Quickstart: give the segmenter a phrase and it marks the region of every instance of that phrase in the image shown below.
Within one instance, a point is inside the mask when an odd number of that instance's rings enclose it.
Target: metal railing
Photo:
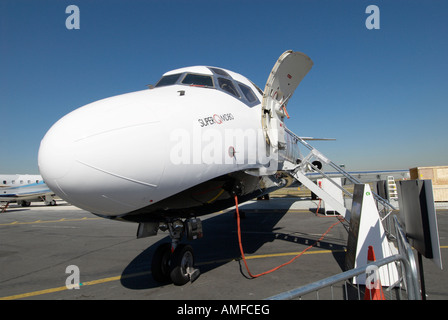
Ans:
[[[341,187],[332,181],[331,177],[313,165],[312,164],[312,159],[314,158],[323,162],[328,165],[341,175],[353,184],[362,184],[359,180],[354,177],[340,166],[335,163],[329,159],[316,149],[308,143],[302,138],[297,135],[287,128],[284,129],[298,142],[299,142],[311,152],[305,157],[301,156],[302,158],[302,166],[308,165],[315,171],[319,173],[324,177],[328,179],[333,183],[339,188]],[[383,207],[388,209],[390,211],[397,209],[385,199],[373,192],[375,200],[379,202]],[[340,189],[348,196],[352,198],[353,196],[352,194],[343,188]]]
[[[410,245],[396,216],[394,216],[394,223],[398,248],[398,254],[393,255],[368,264],[368,265],[358,267],[298,288],[284,292],[268,298],[267,300],[285,300],[300,299],[307,294],[316,293],[316,299],[322,298],[327,299],[326,296],[320,293],[323,289],[330,290],[330,299],[335,299],[335,286],[342,283],[343,300],[363,299],[362,288],[359,283],[354,286],[352,279],[362,274],[366,273],[368,266],[375,266],[379,268],[390,264],[395,263],[399,272],[399,280],[384,291],[391,293],[389,299],[397,299],[420,300],[421,296],[418,274],[414,254]],[[392,291],[396,291],[395,298],[392,294]]]
[[[352,184],[363,184],[348,172],[328,158],[302,138],[298,136],[286,127],[285,130],[296,142],[301,144],[310,151],[308,155],[304,157],[300,151],[299,151],[301,162],[296,168],[296,170],[300,170],[304,172],[310,170],[319,174],[340,189],[349,199],[353,199],[353,194],[333,180],[331,176],[337,175],[343,177]],[[392,212],[397,209],[387,200],[383,198],[373,191],[372,193],[377,203],[377,207],[385,230],[388,238],[394,240],[394,237],[392,233],[393,226],[390,220]],[[313,164],[314,159],[324,163],[337,172],[332,173],[326,173]]]

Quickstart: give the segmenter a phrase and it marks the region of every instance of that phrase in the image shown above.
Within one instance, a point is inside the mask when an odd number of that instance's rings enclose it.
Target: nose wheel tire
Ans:
[[[152,262],[152,276],[157,282],[164,283],[169,283],[170,281],[175,285],[180,286],[185,285],[188,281],[192,282],[198,278],[200,274],[199,270],[194,268],[194,256],[193,249],[190,245],[180,244],[176,247],[175,251],[171,254],[171,244],[166,243],[159,246],[155,251]]]
[[[173,284],[180,286],[185,284],[190,281],[193,282],[199,275],[199,270],[194,268],[194,257],[193,248],[189,245],[182,244],[178,245],[173,254],[171,260],[171,269],[170,276]]]

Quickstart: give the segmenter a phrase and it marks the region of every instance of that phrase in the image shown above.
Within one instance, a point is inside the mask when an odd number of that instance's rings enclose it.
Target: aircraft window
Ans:
[[[226,77],[230,77],[230,75],[225,71],[221,69],[217,68],[209,67],[209,69],[213,71],[215,73],[219,75],[226,76]]]
[[[240,88],[247,100],[251,103],[257,101],[257,99],[252,90],[247,86],[240,83],[238,84]]]
[[[261,96],[262,95],[263,97],[264,93],[257,85],[256,85],[251,81],[252,85],[257,89]]]
[[[187,74],[183,80],[182,83],[183,84],[195,85],[200,86],[213,87],[213,80],[211,76],[192,74]]]
[[[229,93],[234,96],[239,98],[240,96],[232,81],[224,78],[218,78],[219,87],[223,90]]]
[[[161,87],[175,84],[179,78],[181,74],[173,74],[175,75],[170,75],[162,77],[158,82],[155,87]]]

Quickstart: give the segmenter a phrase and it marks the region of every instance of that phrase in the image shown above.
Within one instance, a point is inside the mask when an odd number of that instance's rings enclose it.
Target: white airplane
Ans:
[[[37,181],[39,182],[10,187],[4,187],[0,188],[0,202],[5,203],[2,209],[3,213],[11,202],[16,202],[23,207],[28,207],[34,201],[44,201],[48,205],[56,205],[56,200],[52,197],[54,196],[54,192],[48,188],[44,181]]]
[[[116,96],[88,104],[68,114],[53,125],[41,142],[38,158],[40,172],[46,183],[54,193],[71,204],[105,218],[139,223],[137,238],[154,235],[160,230],[169,231],[172,242],[160,246],[155,252],[152,263],[152,276],[158,281],[170,281],[179,286],[196,279],[199,273],[195,267],[192,246],[179,243],[185,234],[188,239],[202,238],[202,224],[198,217],[225,209],[248,200],[265,195],[294,181],[290,173],[295,170],[310,171],[310,167],[301,165],[303,158],[298,147],[297,136],[285,127],[284,121],[288,116],[286,106],[294,91],[313,65],[312,60],[301,52],[285,51],[274,66],[263,91],[242,75],[222,68],[199,66],[178,69],[165,73],[155,86],[150,89]],[[323,167],[318,161],[313,163],[317,167]]]
[[[21,185],[25,185],[33,183],[38,183],[42,181],[43,180],[41,176],[42,175],[24,174],[0,174],[0,188],[7,187],[11,187]]]

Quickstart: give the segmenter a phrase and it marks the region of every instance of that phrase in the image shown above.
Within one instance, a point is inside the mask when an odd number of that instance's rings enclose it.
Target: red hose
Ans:
[[[238,239],[241,256],[244,262],[246,269],[248,273],[252,278],[256,278],[273,272],[293,262],[307,251],[313,247],[325,237],[332,228],[344,220],[340,219],[329,227],[325,233],[313,244],[309,246],[289,261],[274,268],[265,272],[259,274],[253,275],[250,271],[244,253],[241,236],[240,219],[237,195],[234,196],[235,200],[236,210],[237,215]]]

